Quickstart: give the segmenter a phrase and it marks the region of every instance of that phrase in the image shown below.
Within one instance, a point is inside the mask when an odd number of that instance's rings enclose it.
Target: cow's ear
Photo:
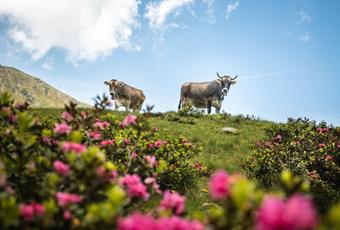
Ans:
[[[230,81],[231,85],[232,85],[236,84],[236,80],[232,80]]]
[[[111,84],[107,81],[105,81],[104,83],[105,85],[109,85]]]

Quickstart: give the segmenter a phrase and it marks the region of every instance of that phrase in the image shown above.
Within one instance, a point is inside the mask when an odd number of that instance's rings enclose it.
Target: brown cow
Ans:
[[[219,113],[222,103],[224,97],[228,92],[231,85],[236,83],[235,78],[236,80],[237,76],[233,78],[227,75],[222,77],[217,73],[218,79],[212,81],[204,82],[188,82],[183,84],[181,88],[180,102],[178,108],[179,109],[183,106],[187,106],[191,102],[194,107],[201,108],[207,108],[207,111],[210,115],[212,106],[216,108],[216,113]]]
[[[113,79],[109,81],[106,81],[103,83],[109,86],[110,95],[115,102],[115,109],[118,110],[120,106],[121,106],[125,107],[126,111],[130,110],[131,109],[135,112],[136,112],[140,111],[143,104],[146,98],[142,90],[133,87],[121,81],[117,81],[116,79]]]

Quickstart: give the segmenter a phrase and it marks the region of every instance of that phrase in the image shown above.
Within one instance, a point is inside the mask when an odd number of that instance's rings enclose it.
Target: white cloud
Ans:
[[[112,53],[113,49],[131,47],[130,40],[134,29],[139,25],[137,20],[138,14],[138,6],[141,0],[35,0],[25,1],[0,0],[0,16],[7,16],[11,24],[9,35],[15,42],[21,44],[22,48],[30,53],[35,60],[40,59],[52,48],[57,48],[65,50],[70,61],[75,62],[82,60],[94,60],[100,57],[104,57]]]
[[[148,19],[149,21],[149,25],[153,28],[160,28],[165,22],[168,15],[179,9],[184,6],[193,2],[193,0],[163,0],[157,3],[153,2],[149,2],[146,7],[146,11],[144,15],[144,17]]]
[[[305,32],[304,35],[303,35],[297,38],[301,41],[304,42],[309,42],[311,39],[311,37],[308,32]]]
[[[233,4],[231,3],[227,5],[227,10],[226,19],[228,19],[231,13],[232,12],[236,10],[239,5],[239,1],[237,1]]]
[[[45,69],[47,70],[51,70],[53,69],[54,59],[51,57],[47,57],[44,62],[41,66]]]
[[[215,1],[216,0],[203,0],[203,1],[207,6],[207,10],[206,12],[209,19],[209,22],[214,23],[215,23],[214,10],[213,5]]]
[[[312,17],[305,12],[304,10],[300,10],[297,14],[298,18],[297,23],[308,23],[312,21]]]

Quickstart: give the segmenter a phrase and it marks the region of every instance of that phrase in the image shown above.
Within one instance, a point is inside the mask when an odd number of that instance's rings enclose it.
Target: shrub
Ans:
[[[92,110],[82,111],[77,110],[75,104],[67,105],[59,119],[49,118],[41,121],[38,117],[34,117],[27,112],[27,105],[15,105],[8,94],[2,94],[0,98],[0,198],[0,226],[22,228],[31,227],[65,229],[70,227],[91,228],[99,223],[105,226],[115,226],[117,215],[122,215],[132,203],[141,202],[148,199],[151,195],[161,193],[163,189],[175,189],[181,191],[185,191],[185,185],[190,185],[197,174],[193,165],[187,160],[198,150],[183,138],[159,140],[156,129],[149,129],[147,121],[129,114],[123,121],[119,121],[110,115],[105,115],[103,110],[107,104],[106,98],[97,98],[96,108]]]
[[[306,119],[300,119],[294,120],[290,119],[287,124],[276,124],[267,130],[267,136],[266,140],[257,142],[252,155],[248,160],[244,167],[250,176],[255,178],[263,185],[267,187],[276,186],[280,183],[278,179],[281,171],[287,169],[291,170],[295,175],[299,175],[309,181],[311,186],[311,194],[320,210],[324,210],[332,204],[339,200],[340,194],[340,133],[340,129],[328,125],[324,122],[317,124]]]

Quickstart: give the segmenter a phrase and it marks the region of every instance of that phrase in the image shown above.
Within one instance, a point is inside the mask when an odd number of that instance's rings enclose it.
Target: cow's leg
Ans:
[[[115,102],[115,110],[118,110],[119,109],[119,105]]]
[[[208,100],[207,103],[207,111],[209,115],[211,112],[212,101]]]
[[[129,111],[130,109],[130,103],[125,103],[125,107],[126,111]]]
[[[221,107],[219,106],[220,107],[215,107],[215,110],[216,114],[219,114],[220,110]]]

